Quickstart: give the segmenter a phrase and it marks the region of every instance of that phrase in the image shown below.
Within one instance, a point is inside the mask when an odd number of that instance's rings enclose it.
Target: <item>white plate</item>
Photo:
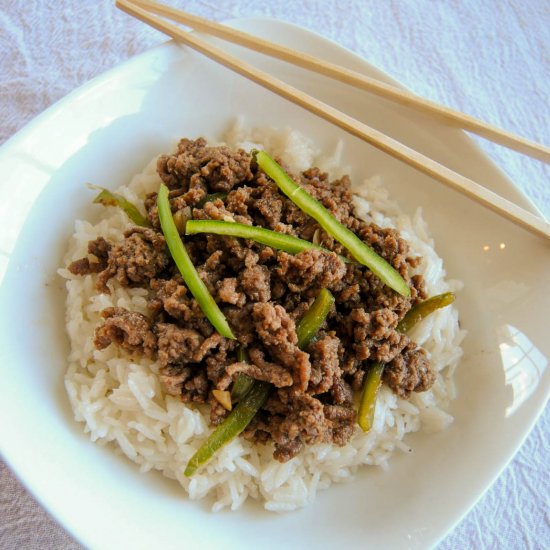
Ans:
[[[550,386],[548,325],[550,256],[546,244],[484,209],[314,117],[194,53],[169,43],[150,51],[90,82],[38,117],[3,147],[0,153],[0,292],[1,444],[4,457],[35,496],[85,545],[96,548],[255,547],[334,547],[413,548],[430,546],[442,537],[476,501],[517,450],[543,406]],[[63,386],[67,343],[64,333],[64,286],[55,274],[76,218],[86,216],[90,198],[83,185],[87,180],[115,187],[123,183],[156,153],[167,150],[178,136],[218,135],[238,112],[244,114],[246,125],[293,126],[328,148],[343,138],[345,145],[344,163],[351,165],[354,179],[380,172],[403,208],[410,213],[421,205],[451,276],[467,283],[458,301],[462,323],[468,331],[464,359],[458,373],[459,396],[452,408],[456,421],[444,434],[412,436],[413,455],[395,455],[389,473],[365,467],[351,483],[336,485],[318,495],[316,503],[301,511],[280,515],[270,514],[253,504],[236,513],[211,514],[206,504],[188,501],[176,484],[156,474],[140,475],[135,467],[109,450],[92,444],[73,420]],[[461,132],[443,127],[420,116],[318,76],[248,53],[240,54],[261,67],[357,117],[529,208],[525,199]],[[388,81],[387,77],[351,53],[311,33],[288,24],[261,19],[235,21],[233,25]]]

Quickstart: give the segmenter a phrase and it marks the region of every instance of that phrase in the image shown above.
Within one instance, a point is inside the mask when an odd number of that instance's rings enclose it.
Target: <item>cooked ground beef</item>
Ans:
[[[248,153],[223,147],[209,147],[202,139],[180,141],[176,154],[160,156],[157,172],[170,189],[169,199],[173,212],[182,211],[196,219],[230,220],[260,226],[319,243],[330,252],[314,249],[291,255],[244,239],[201,234],[185,238],[186,246],[197,271],[225,315],[238,340],[228,340],[216,333],[191,295],[170,258],[163,235],[160,231],[155,192],[143,201],[152,228],[131,228],[120,243],[111,243],[101,237],[89,243],[88,256],[70,264],[69,270],[76,275],[94,274],[98,291],[108,292],[111,278],[121,285],[148,289],[150,318],[118,307],[103,311],[104,322],[96,328],[95,346],[100,350],[114,343],[130,353],[156,358],[161,366],[159,377],[164,390],[188,403],[210,403],[212,424],[219,424],[228,413],[216,400],[211,390],[230,390],[239,373],[273,384],[273,393],[242,436],[258,442],[274,442],[274,458],[284,462],[299,453],[303,446],[323,442],[345,445],[354,433],[356,418],[352,394],[361,388],[365,372],[373,360],[386,363],[383,380],[396,394],[407,399],[411,392],[428,390],[435,378],[425,352],[395,327],[414,303],[426,298],[422,277],[412,273],[420,258],[410,257],[408,245],[395,231],[364,222],[354,215],[350,178],[344,177],[332,182],[327,175],[315,167],[293,177],[345,225],[396,268],[411,287],[411,298],[404,298],[386,286],[366,267],[341,260],[348,252],[323,231],[317,222],[298,209],[256,165]],[[297,345],[296,326],[322,288],[329,288],[337,299],[316,339],[303,351]],[[237,353],[243,345],[248,351],[247,361],[239,360]],[[205,200],[208,194],[224,192],[226,197]]]
[[[141,314],[136,312],[132,312],[120,307],[111,307],[102,311],[102,316],[106,321],[96,329],[94,344],[97,349],[103,349],[114,343],[131,353],[142,354],[149,357],[152,357],[157,348],[157,339],[152,330],[151,322],[148,318]]]
[[[98,273],[106,269],[111,245],[102,237],[100,237],[88,243],[88,254],[93,256],[92,258],[88,257],[83,258],[71,263],[68,267],[69,271],[76,275],[85,275],[91,273]]]
[[[104,270],[99,273],[96,284],[98,291],[110,293],[107,283],[113,276],[123,286],[135,286],[148,285],[151,279],[161,273],[169,265],[169,255],[163,235],[154,230],[140,227],[135,227],[125,232],[125,240],[108,249],[107,265]]]

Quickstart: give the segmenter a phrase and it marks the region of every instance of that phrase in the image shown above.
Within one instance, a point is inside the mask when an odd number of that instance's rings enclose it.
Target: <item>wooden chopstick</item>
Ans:
[[[116,0],[117,7],[176,40],[181,42],[258,84],[319,116],[379,149],[404,162],[415,169],[460,192],[518,225],[535,234],[550,240],[550,224],[506,199],[414,150],[340,111],[217,48],[206,41],[167,22],[151,14],[130,0]]]
[[[478,135],[506,147],[544,162],[550,163],[550,148],[502,129],[471,116],[366,76],[307,54],[298,52],[269,41],[150,0],[130,0],[135,4],[140,6],[148,11],[168,18],[198,30],[269,56],[285,61],[367,91],[384,98],[431,115],[447,123]]]

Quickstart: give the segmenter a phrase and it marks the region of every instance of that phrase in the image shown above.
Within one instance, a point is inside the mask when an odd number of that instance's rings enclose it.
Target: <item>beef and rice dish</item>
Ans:
[[[430,388],[435,378],[425,353],[409,337],[397,331],[397,325],[414,303],[426,298],[422,276],[412,276],[410,272],[420,258],[409,256],[408,244],[393,230],[366,223],[354,216],[349,178],[345,176],[335,181],[315,167],[295,176],[301,185],[339,220],[395,267],[411,287],[410,299],[401,296],[381,282],[368,268],[356,263],[345,263],[339,256],[347,251],[281,192],[245,151],[206,145],[205,139],[182,139],[175,154],[158,158],[158,173],[170,190],[171,211],[191,214],[193,219],[224,220],[263,227],[310,241],[315,238],[328,252],[312,249],[293,255],[247,240],[217,235],[199,235],[186,239],[186,246],[195,266],[236,334],[235,341],[217,334],[190,293],[171,258],[160,227],[155,192],[146,197],[145,206],[151,228],[133,227],[126,232],[124,241],[115,245],[100,237],[88,244],[93,261],[86,257],[72,263],[68,269],[75,274],[97,273],[97,291],[109,293],[108,281],[114,277],[122,286],[141,286],[150,291],[150,317],[121,308],[106,308],[102,313],[105,322],[96,329],[94,343],[98,350],[116,344],[132,354],[153,357],[162,364],[161,379],[165,391],[187,403],[210,403],[210,421],[216,426],[229,414],[211,391],[229,389],[238,372],[272,384],[275,390],[243,436],[258,442],[274,441],[274,457],[283,462],[295,456],[305,445],[323,442],[345,445],[355,430],[356,416],[352,392],[360,390],[369,361],[385,362],[384,381],[401,397]],[[297,347],[296,324],[322,288],[329,289],[337,299],[316,340],[303,351]],[[250,361],[239,361],[237,354],[240,345],[246,347]],[[225,197],[206,198],[215,193],[227,193]]]
[[[186,407],[206,415],[210,426],[220,426],[243,397],[235,394],[237,381],[262,382],[269,388],[260,407],[239,437],[244,441],[269,450],[275,460],[285,464],[309,447],[321,444],[345,447],[358,431],[358,400],[372,365],[384,365],[380,373],[384,387],[402,404],[413,395],[430,390],[438,375],[432,367],[427,353],[399,328],[406,314],[428,298],[424,277],[417,269],[422,260],[394,228],[384,228],[357,215],[349,176],[331,179],[326,172],[314,167],[294,173],[282,157],[276,160],[307,193],[322,204],[331,215],[394,268],[408,286],[408,295],[394,291],[367,267],[356,261],[351,253],[284,193],[258,164],[255,155],[237,148],[210,146],[201,138],[180,140],[176,152],[158,157],[156,171],[168,190],[168,205],[192,265],[230,328],[231,338],[217,330],[187,285],[172,256],[159,217],[158,189],[144,194],[136,207],[146,216],[141,226],[129,222],[121,239],[110,239],[108,232],[87,241],[87,255],[72,260],[67,267],[74,279],[90,276],[95,294],[111,297],[113,305],[99,309],[93,332],[93,355],[113,349],[133,364],[156,365],[154,372],[164,396],[172,396]],[[310,242],[316,246],[293,254],[250,239],[215,233],[185,234],[190,220],[209,220],[262,228]],[[333,298],[308,345],[299,345],[299,326],[322,292]],[[115,301],[116,288],[139,294],[144,305],[139,311]]]

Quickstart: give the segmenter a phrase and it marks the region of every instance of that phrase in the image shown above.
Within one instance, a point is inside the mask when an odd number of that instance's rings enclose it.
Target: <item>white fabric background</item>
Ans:
[[[180,1],[172,3],[197,14],[219,20],[238,16],[263,15],[300,24],[346,46],[420,94],[469,113],[543,143],[550,144],[550,3],[546,0],[345,0],[340,2],[267,0]],[[159,42],[165,38],[115,9],[111,0],[0,0],[0,144],[45,108],[91,78]],[[439,549],[546,548],[550,545],[549,484],[548,480],[550,412],[548,407],[516,457],[478,504],[440,545]],[[25,491],[7,468],[0,461],[0,549],[75,549],[80,547]],[[550,220],[550,169],[540,163],[485,142],[481,145]]]

